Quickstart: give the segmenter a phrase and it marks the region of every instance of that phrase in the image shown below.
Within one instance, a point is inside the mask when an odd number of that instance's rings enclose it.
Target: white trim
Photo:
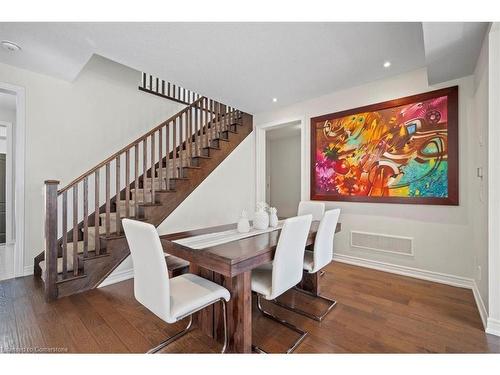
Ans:
[[[500,320],[495,319],[490,317],[489,319],[488,317],[487,324],[486,333],[492,334],[498,336],[500,336]]]
[[[128,269],[119,271],[115,271],[111,274],[100,284],[99,284],[98,288],[100,288],[113,284],[133,278],[134,276],[133,268]]]
[[[500,122],[500,30],[499,23],[494,23],[489,34],[489,59],[488,63],[489,75],[489,94],[488,147],[488,271],[488,282],[489,286],[488,299],[489,313],[488,326],[487,330],[499,333],[500,329],[500,288],[500,174],[500,170],[498,166],[500,162],[500,128],[498,125]]]
[[[306,136],[306,117],[295,117],[287,119],[272,122],[258,125],[255,128],[255,156],[256,190],[256,201],[266,201],[266,131],[291,123],[300,123],[301,131],[301,199],[306,199],[307,193],[308,175],[307,160],[308,160],[306,148],[307,143]]]
[[[488,319],[488,313],[482,298],[475,280],[473,280],[473,283],[472,290],[476,304],[478,308],[479,312],[483,325],[484,328],[487,329]]]
[[[25,146],[26,142],[25,119],[25,89],[22,87],[0,82],[0,89],[11,93],[16,96],[16,120],[14,132],[15,148],[14,154],[15,166],[14,177],[15,181],[14,198],[14,216],[13,220],[15,224],[15,235],[14,239],[15,243],[14,254],[14,272],[16,277],[24,275],[25,233]]]
[[[396,235],[376,233],[372,232],[368,232],[355,230],[350,230],[350,246],[354,248],[364,249],[378,252],[389,253],[397,255],[401,255],[405,256],[414,257],[414,238],[412,237],[400,236]],[[353,244],[352,239],[352,234],[354,233],[363,234],[382,237],[391,238],[403,239],[410,240],[411,244],[411,248],[410,253],[404,253],[395,251],[387,250],[371,247],[366,247]]]
[[[369,268],[391,273],[415,278],[464,288],[471,289],[473,288],[473,279],[469,278],[420,269],[377,261],[364,259],[362,258],[340,254],[335,254],[333,259],[336,261],[353,265]]]

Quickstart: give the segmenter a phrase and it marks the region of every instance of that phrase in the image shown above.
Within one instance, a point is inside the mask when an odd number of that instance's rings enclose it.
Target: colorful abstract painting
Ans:
[[[409,203],[450,204],[458,204],[457,153],[457,116],[456,112],[457,92],[456,87],[432,93],[428,93],[312,119],[312,162],[311,195],[313,199]]]

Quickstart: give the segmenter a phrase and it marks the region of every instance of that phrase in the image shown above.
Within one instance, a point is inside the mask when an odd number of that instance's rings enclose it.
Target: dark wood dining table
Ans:
[[[227,305],[229,345],[228,352],[239,353],[250,353],[252,349],[252,313],[251,270],[273,260],[280,233],[280,230],[270,232],[202,249],[195,249],[178,244],[172,241],[199,235],[224,231],[236,228],[236,224],[230,224],[164,235],[160,237],[165,252],[190,262],[190,272],[211,280],[225,287],[230,291],[231,299]],[[223,339],[223,323],[219,304],[208,307],[196,314],[194,321],[198,328],[221,343]],[[320,294],[319,272],[312,274],[305,272],[300,287],[316,294]],[[320,221],[313,221],[311,227],[307,242],[307,246],[313,245]],[[341,224],[337,223],[336,232],[341,231]]]

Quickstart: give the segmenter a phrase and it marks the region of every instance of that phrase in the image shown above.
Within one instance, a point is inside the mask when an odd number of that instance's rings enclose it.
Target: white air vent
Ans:
[[[353,247],[377,251],[393,253],[404,255],[413,256],[413,238],[398,236],[373,233],[355,231],[351,231],[351,246]]]

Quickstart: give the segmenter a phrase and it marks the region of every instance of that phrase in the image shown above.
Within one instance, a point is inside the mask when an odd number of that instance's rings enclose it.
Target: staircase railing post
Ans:
[[[57,299],[58,292],[57,289],[57,265],[58,253],[57,244],[58,222],[57,194],[59,181],[51,180],[47,180],[45,183],[45,263],[46,267],[45,274],[45,301],[51,301]]]

